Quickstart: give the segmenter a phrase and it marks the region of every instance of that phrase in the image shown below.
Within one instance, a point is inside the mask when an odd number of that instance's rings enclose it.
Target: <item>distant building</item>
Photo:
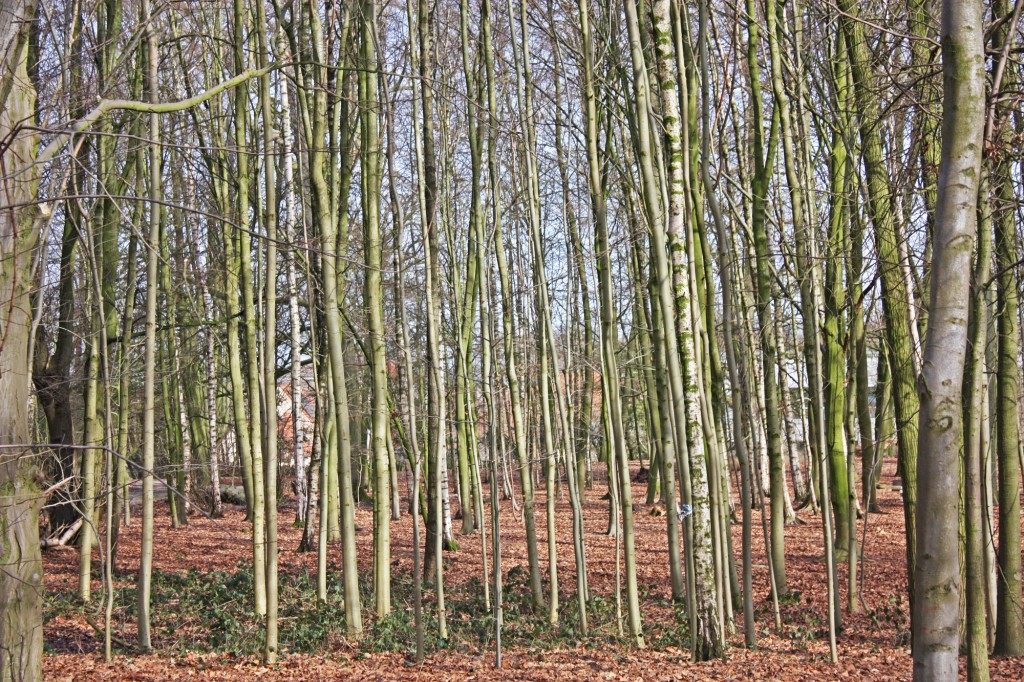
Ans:
[[[295,425],[293,421],[291,375],[287,374],[278,379],[277,388],[278,439],[284,446],[279,448],[280,463],[287,465],[294,465],[293,456],[293,448]],[[316,400],[312,365],[303,366],[300,376],[301,406],[299,421],[306,459],[312,458],[313,436],[316,421]]]

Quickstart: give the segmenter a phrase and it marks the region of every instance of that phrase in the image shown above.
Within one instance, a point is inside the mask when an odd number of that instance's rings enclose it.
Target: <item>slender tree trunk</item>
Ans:
[[[217,393],[217,364],[216,347],[214,335],[214,323],[215,311],[212,298],[207,281],[204,278],[202,286],[203,299],[208,325],[205,335],[206,347],[207,375],[207,397],[209,456],[212,502],[211,515],[215,518],[223,517],[224,512],[221,497],[220,468],[218,440]]]
[[[838,0],[838,7],[843,14],[840,20],[849,56],[855,101],[859,117],[862,158],[866,176],[865,191],[869,216],[874,227],[881,275],[892,392],[896,415],[900,469],[903,480],[904,517],[906,526],[909,588],[913,596],[914,566],[918,552],[916,531],[918,427],[919,398],[917,392],[908,312],[910,303],[900,265],[899,245],[891,194],[891,182],[884,158],[882,140],[879,129],[879,105],[874,88],[875,78],[871,70],[871,58],[864,25],[857,18],[857,11],[852,0]]]
[[[492,379],[492,357],[493,335],[491,317],[491,272],[487,252],[489,241],[485,236],[483,225],[478,221],[478,242],[481,248],[478,261],[482,268],[480,280],[480,325],[482,384],[487,413],[487,432],[491,502],[491,518],[492,550],[494,574],[492,614],[494,618],[495,668],[502,668],[503,589],[500,518],[500,504],[498,490],[498,440],[501,436],[498,423]]]
[[[492,218],[495,234],[494,249],[498,267],[501,290],[505,369],[512,419],[514,448],[518,465],[521,491],[523,498],[523,515],[526,537],[531,591],[535,608],[543,608],[544,598],[540,575],[534,503],[533,467],[527,454],[527,427],[524,418],[514,344],[516,324],[513,294],[505,251],[500,192],[502,185],[498,158],[499,120],[491,27],[492,6],[489,0],[481,0],[481,29],[484,45],[484,63],[487,76],[488,144],[489,179],[492,187]]]
[[[999,140],[985,148],[995,150],[992,193],[997,275],[996,282],[996,452],[998,463],[998,502],[999,506],[996,626],[994,653],[999,655],[1024,656],[1024,604],[1022,600],[1021,525],[1021,455],[1019,398],[1019,284],[1017,219],[1020,196],[1014,187],[1012,163],[1008,157],[1014,137],[1006,104],[1000,102],[1000,91],[1008,86],[1014,91],[1019,83],[1018,68],[1006,62],[1015,18],[997,31],[992,47],[1001,51],[993,78],[993,106],[988,115],[996,119],[987,123],[989,129],[1003,121],[998,132]],[[993,6],[993,17],[1019,16],[1020,9],[1010,16],[1010,3],[999,0]],[[1000,71],[1006,67],[1005,77]]]
[[[278,409],[276,366],[277,340],[277,231],[278,213],[276,159],[276,135],[272,100],[270,73],[263,73],[259,80],[259,87],[262,127],[264,186],[264,212],[263,219],[266,236],[266,257],[263,328],[263,408],[265,419],[264,491],[266,584],[266,627],[263,657],[265,664],[276,663],[278,651],[278,433]],[[260,69],[266,69],[271,61],[270,38],[266,14],[266,3],[258,2],[256,30],[258,38],[257,64]]]
[[[229,302],[233,297],[242,315],[242,331],[245,341],[245,373],[243,377],[242,364],[238,361],[237,374],[238,385],[248,388],[248,411],[244,401],[235,405],[236,423],[244,466],[249,461],[249,471],[245,474],[249,487],[249,512],[252,528],[255,609],[258,614],[266,615],[265,532],[261,411],[251,266],[250,238],[248,232],[237,232],[232,236],[234,261],[237,271],[237,283],[234,288],[229,274]],[[235,93],[235,119],[234,138],[236,157],[236,187],[237,218],[243,228],[248,229],[250,208],[249,169],[247,127],[249,104],[249,88],[238,88]],[[248,17],[243,0],[234,0],[234,54],[236,73],[245,70],[245,29],[248,23]],[[234,382],[236,358],[242,357],[241,348],[236,348],[237,354],[229,348]],[[242,293],[240,302],[237,293],[239,285]],[[241,395],[241,391],[235,390],[236,401]],[[230,316],[234,319],[233,308]]]
[[[590,366],[594,356],[594,331],[592,318],[590,284],[585,262],[583,241],[580,234],[578,217],[570,195],[571,188],[563,140],[565,123],[562,114],[562,82],[560,74],[563,70],[559,42],[554,41],[555,115],[555,143],[562,193],[562,204],[570,243],[571,257],[580,292],[583,323],[583,357],[579,363],[583,374],[579,413],[575,428],[575,466],[578,489],[583,490],[588,483],[587,468],[591,445],[590,433],[593,416],[593,395],[595,388],[595,373]],[[589,78],[593,78],[593,66],[591,62]],[[549,17],[553,14],[549,3]],[[583,96],[587,96],[585,85]],[[593,97],[593,84],[590,88]]]
[[[728,253],[725,222],[717,197],[717,187],[710,176],[710,125],[711,121],[707,23],[708,1],[702,0],[700,7],[699,61],[701,78],[700,159],[700,177],[715,228],[721,271],[725,351],[730,384],[733,391],[732,409],[733,427],[733,443],[739,463],[741,476],[743,599],[745,644],[749,647],[756,646],[752,577],[752,480],[743,413],[746,408],[739,389],[740,379],[735,346],[732,291],[733,283],[733,257]]]
[[[358,558],[356,554],[349,415],[340,314],[339,275],[340,247],[344,245],[347,235],[339,235],[338,221],[347,232],[347,211],[336,218],[334,191],[347,193],[350,174],[349,150],[352,133],[344,96],[334,110],[336,118],[331,135],[340,150],[338,189],[333,188],[325,174],[327,158],[322,146],[328,132],[329,109],[326,92],[327,74],[324,36],[318,13],[309,13],[312,58],[317,65],[313,72],[313,94],[309,99],[310,138],[308,142],[312,213],[320,231],[321,245],[320,263],[324,302],[326,336],[331,386],[330,401],[334,425],[325,444],[326,475],[322,480],[329,489],[320,491],[322,496],[328,496],[327,509],[320,507],[330,517],[330,494],[339,494],[340,522],[342,539],[343,591],[347,629],[350,635],[358,635],[363,630],[359,590]],[[337,471],[337,485],[331,479],[332,469]],[[348,95],[347,80],[340,87]],[[347,36],[347,23],[340,33]]]
[[[391,609],[390,514],[390,481],[387,442],[388,436],[387,373],[383,317],[382,254],[380,227],[380,211],[381,161],[379,149],[378,91],[376,37],[376,8],[373,0],[362,2],[361,15],[360,125],[362,146],[361,153],[364,215],[363,226],[365,271],[364,300],[368,325],[370,369],[372,386],[371,421],[371,455],[374,465],[374,587],[377,617],[387,617]]]
[[[434,480],[428,487],[429,520],[424,575],[433,576],[437,599],[439,638],[447,640],[448,632],[443,588],[444,486],[445,463],[447,458],[447,433],[445,375],[440,345],[441,325],[441,291],[437,215],[437,178],[434,136],[434,103],[432,82],[434,77],[433,18],[425,0],[418,0],[419,73],[422,117],[422,156],[421,171],[418,175],[424,197],[424,219],[422,228],[426,259],[425,265],[428,360],[428,420],[432,427],[429,438],[428,465]]]
[[[149,160],[150,180],[149,194],[150,202],[147,254],[145,339],[142,476],[142,520],[139,577],[137,583],[138,643],[145,652],[151,649],[150,614],[154,519],[153,502],[153,471],[155,463],[155,371],[158,276],[158,257],[157,246],[160,239],[162,210],[160,205],[161,181],[160,114],[152,113],[149,118],[150,156]],[[142,0],[141,15],[146,27],[144,50],[146,65],[145,84],[149,103],[158,102],[157,66],[158,62],[156,31],[148,0]]]
[[[825,292],[825,364],[826,434],[827,438],[830,487],[836,531],[835,544],[841,559],[850,553],[849,517],[851,513],[849,502],[849,482],[847,476],[847,458],[853,455],[846,450],[845,418],[847,411],[846,400],[847,334],[842,315],[847,306],[847,294],[843,281],[843,263],[847,248],[850,217],[846,196],[847,164],[849,163],[843,130],[837,129],[833,134],[830,159],[830,175],[831,199],[826,257]],[[848,120],[848,91],[845,47],[841,41],[837,41],[834,63],[834,77],[841,120]],[[856,557],[850,557],[850,566],[856,566]]]
[[[963,385],[964,433],[963,464],[965,548],[966,644],[968,659],[968,681],[973,682],[987,682],[989,678],[985,572],[985,559],[982,485],[985,437],[983,430],[984,406],[987,398],[986,351],[990,313],[989,307],[988,284],[991,274],[992,242],[992,227],[991,212],[981,209],[978,225],[978,244],[971,286],[971,300],[968,324],[968,349]],[[984,206],[989,188],[986,168],[982,172],[979,206]]]
[[[650,129],[651,102],[636,7],[630,2],[625,5],[636,108],[638,162],[641,170],[643,193],[652,235],[652,275],[659,284],[660,302],[665,328],[664,340],[673,408],[678,437],[676,441],[677,461],[681,464],[680,475],[685,484],[691,479],[692,470],[683,447],[680,432],[689,424],[684,397],[682,358],[675,333],[671,333],[676,327],[666,233],[666,220],[661,204],[660,187],[655,179],[654,162],[651,156],[656,147]],[[633,527],[631,485],[624,440],[621,435],[615,444],[619,448],[618,461],[624,541],[623,545],[626,570],[627,602],[631,637],[642,647],[643,642],[636,585],[636,572]],[[616,426],[615,411],[618,401],[618,382],[615,374],[609,370],[611,395],[610,403],[613,429],[621,433],[621,422]],[[701,586],[698,576],[695,589],[687,590],[698,600],[714,599],[714,582]],[[698,632],[696,618],[700,617],[693,601],[690,610],[691,632]],[[716,641],[693,637],[694,653],[697,657],[697,641]],[[615,367],[614,352],[604,361]],[[702,457],[702,449],[693,456]],[[605,353],[611,350],[611,346],[605,346]],[[688,499],[684,489],[684,505]],[[613,338],[603,340],[607,345]],[[698,528],[694,524],[694,538]]]
[[[769,137],[766,148],[764,137],[762,100],[758,62],[759,31],[757,22],[756,2],[747,0],[748,42],[748,60],[754,140],[753,149],[755,170],[752,180],[753,208],[752,229],[756,261],[755,294],[761,351],[764,394],[765,436],[769,467],[771,499],[771,539],[773,571],[778,590],[783,594],[787,592],[784,541],[784,526],[785,522],[783,468],[778,400],[777,372],[778,358],[771,327],[771,286],[770,273],[772,268],[768,237],[765,226],[767,193],[777,144],[778,106],[773,107]]]
[[[548,480],[548,509],[549,547],[554,547],[554,485],[560,453],[564,459],[573,523],[573,536],[577,583],[579,627],[584,637],[587,631],[586,584],[586,566],[581,505],[569,455],[572,442],[564,386],[557,345],[552,328],[552,307],[550,301],[541,231],[541,206],[539,164],[533,91],[532,69],[526,5],[520,2],[521,61],[515,59],[518,85],[517,90],[520,118],[525,134],[524,156],[528,195],[530,240],[537,299],[537,320],[541,333],[538,339],[541,362],[540,381],[545,447],[549,457]],[[558,597],[556,563],[557,555],[552,549],[549,553],[551,570],[550,621],[557,622]],[[554,445],[554,422],[552,417],[559,419],[561,439],[557,451]],[[511,1],[509,14],[511,23]],[[556,414],[550,413],[552,406]]]
[[[685,417],[677,422],[681,432],[686,434],[691,492],[691,521],[693,541],[693,563],[696,613],[691,615],[691,624],[696,620],[692,649],[695,661],[721,657],[724,647],[724,635],[717,603],[716,575],[713,554],[711,504],[704,421],[699,398],[701,391],[694,325],[695,319],[691,304],[693,279],[688,272],[690,262],[683,239],[686,232],[686,189],[683,175],[686,168],[682,143],[683,131],[677,91],[680,75],[675,72],[676,60],[668,0],[655,0],[652,6],[654,39],[656,51],[664,130],[664,146],[667,153],[668,211],[666,224],[676,281],[673,302],[676,312],[675,325],[665,327],[665,336],[670,338],[673,330],[678,330],[678,342],[682,363],[686,409]]]
[[[83,415],[84,448],[80,461],[79,475],[82,481],[81,500],[83,526],[78,536],[79,552],[79,570],[78,593],[80,599],[87,604],[91,599],[92,566],[92,546],[98,542],[96,508],[96,497],[98,488],[96,450],[88,446],[101,445],[103,431],[99,413],[100,369],[99,324],[96,308],[98,304],[94,293],[90,292],[86,302],[89,309],[87,316],[88,322],[86,380]]]
[[[122,514],[124,525],[130,525],[131,512],[130,485],[131,476],[128,466],[128,457],[129,429],[131,412],[129,395],[130,381],[130,355],[131,339],[134,329],[134,310],[137,285],[138,251],[138,237],[133,231],[129,238],[126,279],[128,283],[119,331],[119,395],[121,399],[118,417],[117,452],[121,454],[116,464],[116,477],[118,492],[115,502]],[[142,196],[141,188],[145,182],[144,171],[144,153],[140,148],[135,154],[137,194]],[[138,202],[133,213],[133,224],[142,225],[144,206],[143,202]],[[119,525],[115,523],[113,548],[116,552]]]
[[[292,447],[296,496],[296,514],[295,525],[305,525],[310,490],[307,485],[307,470],[309,463],[306,454],[305,412],[303,405],[301,354],[301,324],[299,300],[299,286],[297,272],[300,251],[297,243],[296,225],[298,219],[294,173],[294,134],[291,115],[289,78],[280,77],[277,82],[280,96],[283,143],[283,187],[285,194],[284,240],[289,245],[284,255],[286,263],[290,330],[289,338],[291,362],[290,383],[291,389]],[[279,41],[279,53],[284,54],[285,43],[283,33]]]

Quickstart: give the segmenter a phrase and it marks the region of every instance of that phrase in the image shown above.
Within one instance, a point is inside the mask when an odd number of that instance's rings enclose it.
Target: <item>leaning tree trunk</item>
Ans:
[[[856,107],[859,115],[867,210],[875,231],[882,286],[891,379],[891,388],[897,424],[899,465],[903,483],[904,513],[907,539],[908,581],[912,588],[917,537],[915,522],[917,498],[918,409],[919,399],[915,385],[912,339],[909,318],[910,301],[900,266],[899,237],[895,220],[890,175],[885,165],[882,139],[878,126],[880,108],[871,67],[871,55],[863,24],[857,20],[853,0],[838,0],[838,6],[843,15],[840,20],[848,52]]]

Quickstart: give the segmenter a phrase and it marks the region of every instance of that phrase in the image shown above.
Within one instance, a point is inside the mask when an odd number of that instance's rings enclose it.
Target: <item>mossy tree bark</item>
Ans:
[[[772,321],[771,302],[771,257],[766,226],[767,196],[777,145],[777,133],[779,122],[778,103],[773,108],[767,143],[764,134],[763,103],[758,62],[759,34],[756,2],[747,0],[748,64],[752,110],[754,170],[751,180],[752,208],[751,221],[755,258],[755,292],[763,377],[765,444],[767,448],[770,488],[772,565],[776,587],[780,593],[787,593],[784,540],[785,512],[784,466],[779,404],[778,369],[778,354],[771,328]]]
[[[35,119],[35,88],[27,73],[30,23],[35,16],[35,1],[23,0],[7,4],[0,16],[0,135],[11,141],[4,153],[5,163],[0,201],[0,299],[3,303],[0,323],[6,331],[0,354],[0,492],[0,561],[5,568],[0,574],[0,681],[40,680],[43,645],[42,621],[43,573],[39,541],[39,513],[42,502],[39,485],[41,468],[37,453],[21,446],[31,442],[29,419],[31,295],[33,257],[44,215],[36,200],[40,172],[34,165],[38,134],[30,128],[20,127]]]
[[[686,169],[683,146],[684,131],[679,103],[679,81],[686,75],[676,72],[677,61],[668,0],[655,0],[652,6],[654,47],[656,56],[666,159],[668,192],[668,212],[665,221],[674,272],[673,303],[676,315],[675,324],[666,327],[666,339],[676,330],[678,349],[682,362],[685,402],[685,417],[678,430],[686,437],[691,493],[691,523],[693,540],[694,606],[691,623],[696,622],[692,650],[695,661],[721,657],[724,649],[724,632],[717,603],[716,574],[713,556],[711,503],[709,485],[709,465],[705,449],[712,444],[705,439],[705,423],[699,398],[703,388],[699,383],[700,369],[696,348],[695,317],[691,303],[694,281],[689,272],[690,258],[686,247],[687,193],[684,175]]]
[[[1014,187],[1011,154],[1015,137],[1009,118],[1008,105],[999,95],[998,90],[1016,91],[1019,77],[1013,64],[1004,64],[1006,70],[999,85],[1000,74],[994,74],[995,103],[988,116],[995,117],[987,126],[999,125],[998,136],[985,148],[994,150],[992,181],[992,213],[995,230],[996,282],[996,452],[998,463],[998,502],[999,506],[996,626],[994,653],[1001,655],[1024,656],[1024,605],[1022,601],[1020,420],[1018,399],[1019,391],[1019,247],[1016,212],[1020,198]],[[1002,52],[995,69],[1000,69],[999,61],[1005,62],[1011,39],[1010,28],[1015,22],[1011,21],[999,27],[992,47]],[[1004,0],[997,0],[993,5],[993,16],[1010,18],[1010,4]],[[1020,111],[1015,114],[1019,127]]]
[[[985,86],[982,1],[978,0],[944,0],[942,7],[943,99],[942,143],[933,244],[933,257],[928,326],[919,386],[921,402],[920,427],[922,451],[929,454],[920,461],[920,486],[916,521],[920,532],[915,569],[912,629],[915,682],[957,679],[959,663],[960,584],[959,544],[950,540],[958,536],[960,483],[959,458],[963,442],[962,384],[967,345],[971,263],[976,228],[985,105]]]
[[[964,546],[966,607],[965,645],[968,658],[968,681],[985,682],[989,679],[988,660],[988,637],[985,586],[985,545],[982,497],[986,436],[983,427],[988,389],[986,373],[986,350],[990,319],[989,299],[992,255],[992,227],[991,212],[982,209],[978,223],[978,242],[971,285],[971,299],[968,322],[968,346],[963,385],[964,425],[963,470],[963,486],[965,542]],[[988,191],[987,170],[983,166],[979,205],[983,207]]]
[[[874,228],[881,276],[892,396],[895,408],[899,464],[903,482],[904,513],[907,539],[908,577],[912,595],[917,538],[915,523],[917,500],[918,415],[920,402],[916,388],[909,316],[910,302],[900,263],[899,237],[893,207],[891,182],[884,155],[880,127],[881,116],[864,24],[859,20],[853,0],[838,0],[838,7],[843,14],[839,19],[848,52],[856,107],[860,123],[861,154],[865,175],[864,192],[867,198],[867,211]]]

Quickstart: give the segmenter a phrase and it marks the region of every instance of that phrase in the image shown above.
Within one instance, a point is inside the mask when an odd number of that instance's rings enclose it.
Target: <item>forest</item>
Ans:
[[[1022,241],[1024,230],[1024,0],[2,0],[0,17],[0,681],[120,679],[727,679],[1024,680],[1021,523]]]

